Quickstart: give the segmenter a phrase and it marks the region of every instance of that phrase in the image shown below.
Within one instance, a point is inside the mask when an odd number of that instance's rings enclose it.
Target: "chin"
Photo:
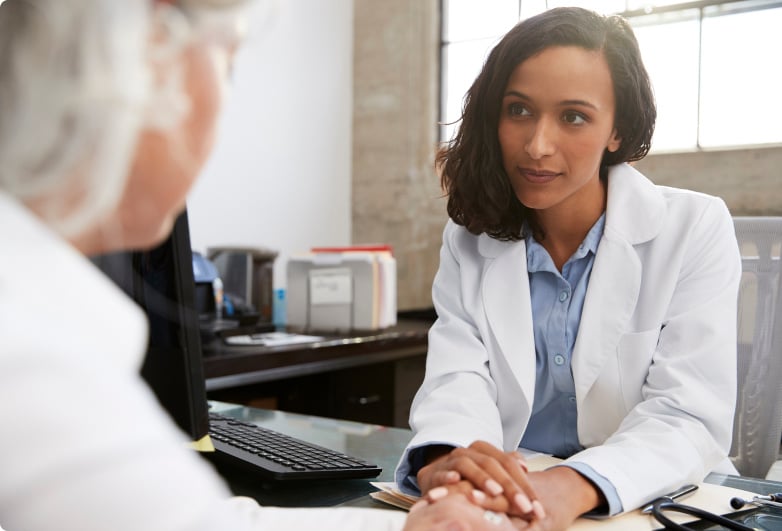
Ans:
[[[518,201],[528,209],[533,210],[539,210],[544,209],[548,204],[545,200],[541,200],[540,198],[531,197],[524,195],[517,194]]]
[[[150,248],[155,247],[161,244],[170,234],[173,228],[173,220],[167,220],[166,223],[162,224],[159,229],[152,238],[148,246]]]
[[[173,219],[168,218],[153,226],[148,225],[137,230],[128,231],[126,242],[128,250],[149,250],[161,244],[169,235],[173,227]]]

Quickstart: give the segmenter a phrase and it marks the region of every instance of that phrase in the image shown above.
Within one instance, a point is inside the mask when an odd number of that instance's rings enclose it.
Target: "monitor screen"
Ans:
[[[208,408],[203,370],[198,316],[195,309],[195,288],[187,213],[183,212],[177,219],[169,238],[157,247],[148,251],[115,253],[92,257],[93,262],[137,303],[147,315],[150,332],[148,349],[141,373],[156,395],[159,401],[183,431],[191,436],[194,441],[203,438],[208,432]]]

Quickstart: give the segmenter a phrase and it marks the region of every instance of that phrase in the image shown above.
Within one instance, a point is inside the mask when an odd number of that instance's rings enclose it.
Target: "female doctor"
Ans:
[[[397,469],[397,482],[405,488],[435,498],[456,490],[491,508],[525,516],[533,529],[564,529],[581,514],[612,515],[632,509],[687,482],[699,482],[711,471],[736,472],[728,460],[736,389],[736,303],[741,263],[729,212],[720,198],[656,185],[626,163],[643,158],[650,146],[656,113],[650,84],[630,25],[618,16],[604,17],[579,8],[559,8],[521,22],[497,44],[467,94],[460,130],[438,158],[450,219],[446,227],[432,296],[438,317],[430,332],[426,376],[412,406],[410,424],[415,433]],[[564,458],[562,465],[529,474],[516,449],[524,448]]]
[[[209,153],[232,52],[239,40],[242,19],[239,0],[6,0],[0,3],[0,372],[0,426],[0,526],[10,531],[99,531],[331,529],[513,529],[506,516],[485,511],[458,494],[432,504],[422,503],[407,519],[403,512],[371,509],[293,509],[261,508],[251,499],[234,497],[212,469],[184,446],[185,437],[160,407],[138,374],[147,343],[147,324],[138,308],[88,261],[84,254],[153,246],[169,232],[174,218],[183,208],[186,194]]]

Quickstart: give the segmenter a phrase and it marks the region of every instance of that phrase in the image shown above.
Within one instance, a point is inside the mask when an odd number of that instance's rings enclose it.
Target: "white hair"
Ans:
[[[170,80],[154,79],[149,66],[186,41],[185,19],[177,9],[148,0],[6,0],[0,3],[0,189],[31,205],[57,230],[65,236],[75,235],[94,224],[115,207],[121,197],[141,127],[168,127],[182,118],[188,107],[181,81],[174,71]],[[243,2],[236,0],[180,0],[183,12],[197,12],[203,8],[228,8]],[[154,102],[167,93],[166,102],[180,102],[169,106],[169,115]],[[169,39],[150,39],[151,31],[160,31],[161,24]],[[149,49],[152,41],[158,49]]]
[[[0,187],[23,201],[36,204],[46,218],[64,234],[74,234],[92,223],[116,205],[122,191],[141,122],[142,110],[149,91],[149,77],[146,60],[150,6],[147,1],[126,1],[119,10],[115,0],[8,0],[0,6],[0,158]],[[56,199],[68,196],[77,203],[77,209]]]

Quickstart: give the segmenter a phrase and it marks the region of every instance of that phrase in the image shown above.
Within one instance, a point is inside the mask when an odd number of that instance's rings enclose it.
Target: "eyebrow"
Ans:
[[[583,106],[598,110],[598,108],[593,104],[585,100],[571,99],[573,100],[564,100],[558,103],[561,106],[567,106],[572,105]],[[506,92],[503,97],[514,96],[527,101],[531,101],[531,98],[524,94],[515,90],[511,90]]]

